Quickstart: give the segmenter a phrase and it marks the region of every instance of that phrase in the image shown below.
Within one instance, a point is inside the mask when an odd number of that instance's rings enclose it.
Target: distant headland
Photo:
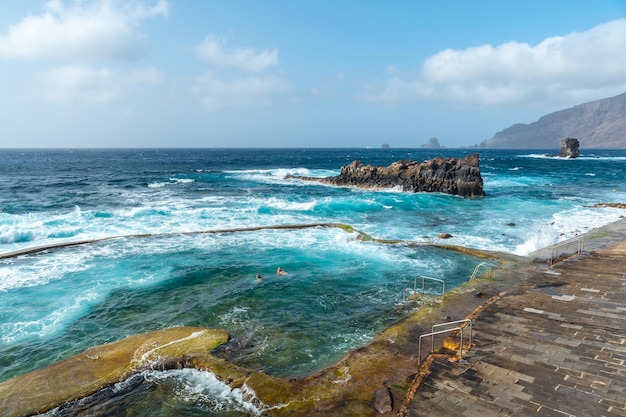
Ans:
[[[573,137],[578,138],[586,149],[621,149],[626,148],[626,93],[616,96],[582,104],[545,115],[535,122],[528,124],[517,123],[497,133],[490,139],[481,142],[480,148],[519,149],[552,149],[559,148],[561,139]]]

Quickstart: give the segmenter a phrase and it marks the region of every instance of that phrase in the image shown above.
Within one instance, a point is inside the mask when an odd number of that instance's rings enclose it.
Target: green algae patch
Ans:
[[[294,393],[292,385],[287,379],[273,377],[261,372],[257,372],[250,375],[250,376],[246,381],[246,385],[252,388],[257,398],[264,404],[276,408],[284,407],[286,401],[293,397]]]
[[[349,233],[361,233],[351,225],[340,223],[337,224],[330,224],[328,225],[329,227],[332,226],[339,228]]]
[[[155,361],[194,356],[209,356],[210,350],[227,341],[228,333],[224,331],[197,327],[178,327],[150,333],[131,336],[122,340],[91,348],[82,353],[44,368],[13,378],[0,384],[0,415],[6,417],[30,415],[44,412],[68,402],[90,395],[104,387],[121,381],[133,373]]]

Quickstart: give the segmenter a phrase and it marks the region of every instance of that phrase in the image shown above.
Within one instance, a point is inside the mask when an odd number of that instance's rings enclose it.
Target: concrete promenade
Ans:
[[[445,358],[436,359],[409,404],[401,416],[441,416],[488,417],[492,416],[611,417],[626,416],[626,228],[623,221],[617,224],[610,235],[590,243],[590,251],[560,262],[549,268],[540,266],[525,279],[499,296],[478,313],[473,322],[474,336],[472,348],[462,360],[453,362]]]

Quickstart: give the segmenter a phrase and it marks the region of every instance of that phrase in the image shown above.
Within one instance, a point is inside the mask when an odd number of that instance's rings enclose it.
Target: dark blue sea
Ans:
[[[369,341],[384,328],[420,308],[403,302],[403,289],[420,274],[444,280],[449,289],[467,281],[480,260],[465,254],[424,246],[357,241],[357,234],[338,228],[271,229],[267,226],[343,223],[375,238],[417,242],[440,242],[439,233],[451,234],[446,244],[525,255],[621,218],[623,209],[593,207],[595,203],[626,202],[626,150],[583,150],[580,159],[547,158],[545,150],[479,150],[486,197],[473,199],[437,194],[363,190],[285,179],[286,174],[320,177],[338,174],[341,167],[356,159],[366,164],[387,165],[400,159],[425,160],[439,155],[462,157],[477,150],[443,149],[181,149],[0,150],[0,253],[4,254],[25,249],[68,242],[117,237],[92,243],[0,259],[0,382],[69,357],[88,348],[135,334],[177,326],[201,326],[224,329],[243,342],[233,361],[240,365],[278,376],[299,377],[324,368]],[[127,416],[233,416],[257,414],[257,408],[206,371],[152,371],[145,379],[163,387],[124,397]],[[282,277],[275,274],[279,266],[288,273]],[[218,230],[222,233],[187,233]]]

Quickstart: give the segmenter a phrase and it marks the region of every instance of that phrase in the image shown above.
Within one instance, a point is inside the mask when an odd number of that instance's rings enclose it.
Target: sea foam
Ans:
[[[520,151],[480,150],[486,198],[465,199],[439,194],[390,192],[323,186],[283,178],[288,174],[321,177],[337,175],[339,167],[356,158],[382,167],[397,159],[423,157],[422,151],[338,150],[298,150],[208,150],[126,151],[87,153],[82,158],[89,170],[76,170],[74,162],[80,151],[43,153],[44,158],[57,157],[53,164],[31,158],[35,155],[16,156],[28,169],[7,174],[0,190],[0,244],[2,252],[96,238],[146,234],[146,237],[122,237],[97,243],[50,250],[0,261],[0,322],[11,341],[0,345],[0,355],[37,345],[40,357],[6,365],[0,376],[26,372],[46,362],[42,357],[58,358],[69,346],[76,349],[87,348],[93,339],[114,340],[152,327],[190,324],[225,327],[249,338],[261,354],[241,359],[245,365],[282,374],[303,374],[327,365],[409,311],[396,302],[404,286],[419,274],[444,279],[452,287],[466,281],[479,260],[459,253],[417,246],[362,241],[342,229],[262,230],[232,233],[181,235],[175,233],[320,223],[345,223],[377,239],[458,244],[474,248],[526,254],[618,219],[624,210],[592,207],[595,202],[624,202],[624,151],[600,152],[575,160],[548,159],[545,155],[515,156]],[[64,181],[68,172],[86,176],[85,181]],[[274,275],[278,264],[291,274],[283,278]],[[447,232],[454,237],[444,241],[436,236]],[[255,272],[269,277],[257,283]]]
[[[240,411],[250,413],[254,415],[260,415],[262,410],[257,405],[261,404],[256,397],[255,392],[245,385],[240,388],[232,388],[220,380],[212,372],[192,369],[181,369],[179,370],[157,371],[145,371],[143,375],[146,381],[160,385],[166,383],[172,386],[174,399],[186,404],[192,405],[208,412]]]

